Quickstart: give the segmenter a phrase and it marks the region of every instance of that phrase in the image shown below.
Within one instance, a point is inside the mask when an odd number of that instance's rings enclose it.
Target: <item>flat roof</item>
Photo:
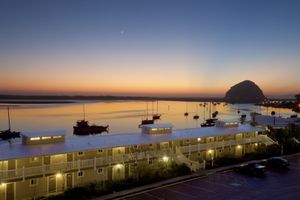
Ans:
[[[142,125],[142,127],[153,128],[169,128],[173,127],[173,124],[169,123],[162,123],[160,124],[150,124]]]
[[[94,135],[69,138],[66,139],[65,142],[59,143],[44,144],[28,145],[23,145],[20,139],[15,139],[12,143],[4,142],[0,143],[0,160],[5,160],[41,156],[74,152],[84,151],[107,148],[124,146],[154,143],[170,141],[203,137],[216,136],[248,132],[263,131],[263,129],[254,127],[249,125],[240,125],[239,127],[227,128],[211,127],[197,128],[174,130],[169,134],[161,134],[157,135],[137,133],[121,134]]]

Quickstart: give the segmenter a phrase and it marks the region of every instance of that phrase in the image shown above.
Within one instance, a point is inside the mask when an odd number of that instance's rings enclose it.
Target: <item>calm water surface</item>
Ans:
[[[65,130],[68,137],[73,136],[73,127],[77,120],[83,119],[83,103],[74,103],[70,104],[40,105],[22,105],[11,107],[11,112],[12,129],[19,131],[37,131],[60,130]],[[151,114],[157,112],[156,102],[130,101],[111,101],[109,102],[92,102],[84,103],[86,112],[86,118],[91,124],[104,125],[110,124],[110,134],[119,133],[126,133],[139,132],[138,124],[140,124],[141,120],[146,118],[147,112],[147,103],[148,105],[148,114],[151,119]],[[162,114],[161,119],[157,123],[174,123],[175,129],[199,127],[205,117],[208,117],[209,109],[208,104],[205,108],[199,105],[204,102],[187,102],[161,101],[158,104],[158,113]],[[246,114],[249,120],[249,113],[253,111],[259,112],[266,114],[274,110],[276,114],[285,117],[295,113],[288,109],[265,108],[249,104],[227,104],[221,103],[211,107],[212,112],[219,111],[218,119],[239,119],[239,115]],[[0,130],[7,129],[8,125],[7,120],[7,112],[4,103],[0,108]],[[192,116],[196,114],[200,116],[199,120],[194,120]],[[184,113],[187,109],[189,116],[185,118]],[[237,113],[240,109],[240,114]]]

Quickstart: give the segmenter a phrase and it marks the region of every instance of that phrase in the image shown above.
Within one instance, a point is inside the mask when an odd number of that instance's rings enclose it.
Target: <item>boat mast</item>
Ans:
[[[212,117],[211,112],[211,103],[210,101],[209,112],[209,118],[211,118]]]
[[[154,114],[154,101],[152,101],[152,117]]]
[[[83,112],[84,122],[85,120],[85,104],[83,104]]]
[[[8,119],[9,131],[11,130],[11,125],[10,116],[10,112],[9,107],[7,107],[8,115]]]
[[[147,103],[147,108],[146,119],[148,119],[148,100]]]

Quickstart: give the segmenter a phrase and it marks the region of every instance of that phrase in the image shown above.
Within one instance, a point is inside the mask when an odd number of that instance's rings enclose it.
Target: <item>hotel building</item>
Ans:
[[[229,155],[239,157],[249,152],[253,152],[260,145],[268,145],[274,142],[264,134],[263,129],[258,128],[248,125],[241,125],[237,122],[230,122],[218,121],[215,127],[185,129],[179,130],[173,130],[172,124],[160,124],[146,125],[142,127],[142,133],[122,134],[114,134],[94,136],[72,137],[65,137],[64,132],[24,133],[21,140],[16,140],[10,143],[2,141],[0,144],[0,200],[7,200],[31,199],[43,196],[58,194],[68,189],[95,181],[116,180],[125,179],[133,174],[136,166],[140,162],[147,162],[150,166],[156,162],[168,162],[172,160],[179,164],[184,163],[191,168],[192,171],[197,171],[203,169],[208,162],[213,163],[214,160],[220,157]]]

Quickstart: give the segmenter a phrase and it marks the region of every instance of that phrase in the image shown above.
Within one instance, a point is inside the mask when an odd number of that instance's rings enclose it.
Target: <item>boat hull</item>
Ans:
[[[108,132],[108,126],[98,126],[84,127],[80,127],[74,126],[73,129],[73,133],[76,135],[84,135],[95,134],[99,134],[103,132]]]

